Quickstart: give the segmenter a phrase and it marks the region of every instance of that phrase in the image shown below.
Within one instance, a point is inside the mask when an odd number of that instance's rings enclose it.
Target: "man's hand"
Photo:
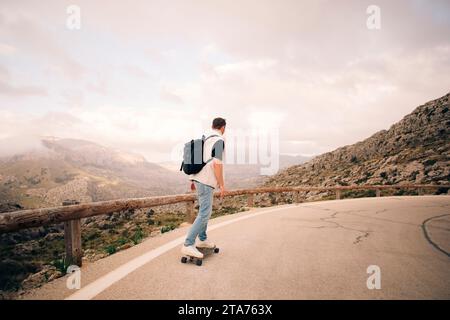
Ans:
[[[223,199],[226,192],[224,185],[221,185],[220,188],[220,198]]]

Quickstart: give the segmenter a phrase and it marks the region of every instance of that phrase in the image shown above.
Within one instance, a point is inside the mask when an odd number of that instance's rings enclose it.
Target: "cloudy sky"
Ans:
[[[388,128],[419,105],[449,92],[450,84],[450,2],[437,0],[355,1],[246,0],[122,1],[43,1],[1,0],[0,15],[0,146],[20,149],[35,137],[48,136],[88,139],[108,146],[143,154],[151,161],[168,161],[173,147],[208,128],[213,117],[220,116],[227,118],[229,130],[247,128],[260,125],[279,128],[281,153],[311,155],[323,153],[361,140],[380,130]],[[368,5],[377,5],[381,11],[380,30],[367,28]],[[73,4],[81,9],[81,29],[69,29],[67,7]]]

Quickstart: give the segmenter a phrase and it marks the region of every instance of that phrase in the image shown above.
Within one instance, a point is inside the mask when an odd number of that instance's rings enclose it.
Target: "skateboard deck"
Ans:
[[[214,253],[219,253],[219,249],[218,247],[210,248],[201,248],[197,247],[198,250],[204,255],[203,258],[198,258],[193,256],[187,255],[183,255],[181,259],[181,262],[184,263],[191,262],[195,262],[196,265],[201,266],[202,264],[203,259],[208,255]]]

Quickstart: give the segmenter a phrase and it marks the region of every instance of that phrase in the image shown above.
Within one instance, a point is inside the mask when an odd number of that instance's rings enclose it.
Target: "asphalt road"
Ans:
[[[450,195],[434,196],[411,196],[353,199],[305,203],[256,209],[211,220],[209,236],[220,248],[220,253],[207,256],[200,267],[192,263],[184,264],[180,262],[180,247],[187,228],[181,228],[147,240],[137,246],[90,264],[85,264],[81,270],[81,290],[69,290],[66,286],[67,277],[58,279],[26,295],[26,299],[267,299],[450,299]],[[368,289],[367,282],[370,275],[367,271],[369,266],[379,266],[381,289]]]

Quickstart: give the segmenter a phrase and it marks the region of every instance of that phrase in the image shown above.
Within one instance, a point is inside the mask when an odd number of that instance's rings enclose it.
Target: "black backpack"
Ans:
[[[212,135],[207,137],[207,138],[203,135],[201,139],[197,139],[187,142],[184,146],[183,156],[183,160],[181,165],[180,170],[189,175],[199,173],[202,169],[212,158],[204,162],[203,155],[203,150],[204,144],[206,140],[212,137],[216,137],[219,135]]]

